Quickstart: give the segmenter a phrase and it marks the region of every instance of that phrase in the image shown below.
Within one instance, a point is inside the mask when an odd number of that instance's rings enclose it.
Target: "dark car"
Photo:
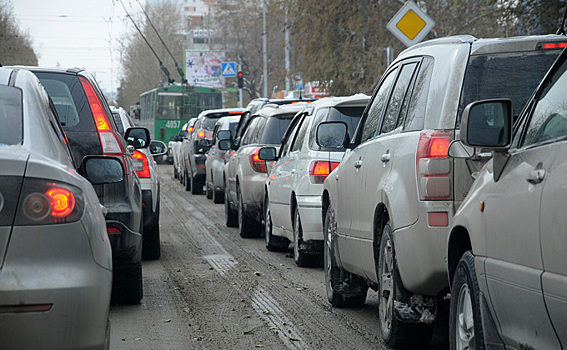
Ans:
[[[68,139],[73,158],[79,164],[84,157],[90,155],[105,155],[118,157],[123,164],[125,171],[124,179],[118,183],[101,185],[93,185],[101,203],[108,212],[105,217],[113,254],[113,300],[122,303],[139,303],[143,296],[141,255],[142,251],[142,201],[141,186],[132,163],[132,155],[125,140],[119,133],[110,109],[104,96],[93,76],[81,69],[48,69],[33,67],[28,67],[41,81],[54,103],[62,126]]]
[[[229,108],[223,109],[207,110],[200,113],[194,125],[194,129],[183,142],[182,146],[183,161],[184,165],[183,174],[186,190],[191,190],[191,194],[202,194],[205,181],[206,172],[205,163],[208,151],[212,143],[213,131],[216,122],[222,117],[236,115],[241,115],[246,112],[242,109]]]

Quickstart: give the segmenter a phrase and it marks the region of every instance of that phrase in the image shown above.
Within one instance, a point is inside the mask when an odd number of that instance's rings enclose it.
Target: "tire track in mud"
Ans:
[[[288,258],[283,263],[281,254],[269,253],[258,251],[258,240],[243,239],[238,236],[235,229],[224,226],[224,207],[208,200],[203,196],[193,196],[171,178],[172,169],[161,166],[162,192],[162,213],[164,208],[171,212],[166,216],[171,228],[167,236],[170,245],[192,248],[184,254],[176,254],[176,259],[181,260],[184,266],[194,263],[196,258],[210,265],[210,272],[214,272],[216,276],[207,275],[212,281],[227,290],[220,294],[227,299],[220,302],[220,310],[214,319],[221,327],[226,336],[261,335],[257,341],[243,343],[239,340],[220,341],[224,344],[229,344],[233,347],[275,346],[274,341],[288,348],[384,348],[378,333],[378,322],[375,312],[375,305],[364,312],[363,322],[371,318],[374,325],[361,325],[360,309],[340,310],[331,308],[322,294],[322,269],[298,269]],[[178,284],[184,284],[182,276],[173,277]],[[317,276],[318,281],[314,283],[313,276]]]

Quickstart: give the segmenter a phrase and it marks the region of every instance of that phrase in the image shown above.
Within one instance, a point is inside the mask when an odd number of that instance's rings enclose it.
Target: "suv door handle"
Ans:
[[[391,155],[388,150],[386,153],[381,156],[381,161],[385,163],[391,160]]]
[[[533,184],[538,184],[542,182],[544,180],[545,176],[546,173],[544,169],[538,169],[530,172],[530,174],[526,180],[530,183]]]
[[[358,169],[359,168],[362,166],[362,160],[360,159],[354,163],[354,167]]]

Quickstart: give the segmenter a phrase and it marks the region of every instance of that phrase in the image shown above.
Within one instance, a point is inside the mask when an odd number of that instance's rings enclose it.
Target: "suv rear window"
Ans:
[[[14,87],[2,85],[0,89],[0,147],[4,145],[17,145],[22,143],[23,137],[23,126],[22,103],[22,91],[19,89]]]
[[[38,77],[52,99],[57,111],[61,124],[66,131],[92,131],[96,129],[90,108],[82,84],[77,76],[68,74],[40,72],[33,72]]]
[[[459,107],[458,120],[459,124],[463,109],[470,103],[478,100],[498,98],[509,98],[513,100],[514,116],[518,116],[521,110],[543,77],[562,50],[552,50],[544,51],[540,51],[505,53],[471,56],[467,68]]]
[[[352,139],[354,133],[357,127],[361,117],[366,107],[365,106],[357,107],[338,107],[320,109],[317,113],[313,121],[313,126],[310,133],[310,148],[314,150],[320,150],[320,146],[316,142],[316,132],[317,128],[316,126],[322,122],[329,121],[340,121],[345,122],[348,126],[349,137]]]
[[[269,117],[267,121],[261,138],[259,144],[280,144],[283,136],[292,119],[295,114],[284,114],[280,115]]]

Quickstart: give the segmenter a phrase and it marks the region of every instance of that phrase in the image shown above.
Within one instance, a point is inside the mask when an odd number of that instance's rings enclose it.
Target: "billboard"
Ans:
[[[225,79],[222,75],[222,70],[221,65],[225,58],[225,52],[203,51],[199,51],[185,50],[185,68],[186,78],[189,85],[213,88],[225,88]]]

